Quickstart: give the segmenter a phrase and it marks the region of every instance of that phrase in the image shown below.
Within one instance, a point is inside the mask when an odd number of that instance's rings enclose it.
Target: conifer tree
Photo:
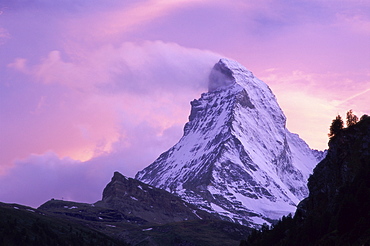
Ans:
[[[344,124],[342,119],[340,115],[338,115],[332,122],[331,126],[330,127],[330,133],[327,135],[331,138],[333,137],[340,132],[343,128]]]
[[[358,118],[355,114],[354,116],[352,109],[348,111],[347,114],[347,122],[346,120],[347,127],[349,127],[356,124],[358,122]]]

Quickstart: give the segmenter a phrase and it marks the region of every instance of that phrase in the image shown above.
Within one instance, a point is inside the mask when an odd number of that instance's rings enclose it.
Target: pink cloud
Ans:
[[[12,169],[8,176],[1,177],[0,182],[1,187],[0,196],[3,202],[15,202],[30,205],[35,207],[52,198],[89,202],[100,200],[99,191],[102,191],[106,182],[109,182],[109,174],[100,172],[98,166],[89,166],[83,163],[67,158],[59,158],[54,152],[49,152],[43,155],[31,155],[29,158],[16,162],[16,166]]]
[[[300,133],[301,137],[310,143],[311,147],[319,149],[323,149],[327,148],[327,133],[332,120],[338,113],[345,117],[345,112],[354,107],[357,115],[360,116],[368,112],[368,100],[365,99],[370,96],[370,83],[363,80],[361,84],[357,84],[347,78],[356,77],[354,74],[332,74],[306,73],[302,71],[294,71],[290,74],[274,69],[265,72],[267,76],[261,78],[270,85],[273,91],[277,94],[278,101],[287,116],[287,126],[291,131]],[[338,91],[338,87],[343,89]],[[298,115],[297,112],[303,112]]]
[[[61,158],[55,153],[50,151],[40,155],[31,155],[25,159],[16,161],[13,168],[8,171],[7,175],[0,176],[0,198],[2,202],[15,202],[32,206],[37,207],[46,201],[53,198],[92,203],[101,199],[101,195],[105,186],[109,181],[114,171],[119,171],[127,176],[133,177],[136,173],[138,168],[143,168],[157,157],[161,150],[169,148],[179,139],[182,126],[173,126],[158,134],[158,130],[149,124],[144,122],[134,126],[126,126],[127,134],[114,144],[111,151],[102,153],[96,157],[84,162],[78,161],[67,157]]]
[[[23,120],[19,122],[12,122],[12,127],[3,134],[12,140],[1,150],[6,160],[2,165],[2,172],[11,166],[12,161],[18,158],[24,158],[31,153],[41,154],[47,151],[52,150],[62,157],[70,157],[83,161],[104,153],[110,152],[114,143],[120,139],[125,138],[135,125],[139,125],[147,121],[158,131],[153,135],[160,135],[167,129],[185,121],[188,113],[190,100],[199,95],[206,87],[207,76],[213,64],[218,58],[216,54],[206,51],[185,48],[173,43],[165,43],[157,41],[139,44],[125,43],[118,47],[105,46],[91,52],[81,59],[65,61],[60,51],[53,51],[38,64],[29,65],[26,59],[18,58],[7,67],[13,72],[20,72],[28,79],[27,86],[35,86],[37,95],[27,111],[19,112],[13,111],[8,113],[22,115]],[[138,138],[147,132],[138,132]],[[24,121],[29,122],[25,130]]]
[[[164,90],[170,90],[177,86],[181,86],[186,89],[188,86],[192,89],[206,88],[206,82],[204,81],[210,69],[220,56],[209,51],[196,49],[186,48],[174,43],[166,43],[159,41],[150,42],[149,40],[140,44],[128,42],[122,43],[117,49],[111,45],[107,45],[85,52],[84,56],[72,61],[64,61],[60,51],[55,50],[50,52],[46,58],[42,59],[42,63],[31,66],[27,66],[27,60],[24,58],[18,58],[7,66],[24,73],[32,75],[35,80],[47,84],[55,83],[64,85],[70,88],[85,90],[99,90],[105,87],[118,84],[129,89],[139,90],[143,91],[147,88],[151,90],[158,89],[158,85],[162,86]],[[195,69],[199,73],[192,73]],[[207,66],[207,70],[203,69]]]

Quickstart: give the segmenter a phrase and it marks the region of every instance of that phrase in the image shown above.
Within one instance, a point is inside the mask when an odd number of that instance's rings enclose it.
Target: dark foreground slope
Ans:
[[[46,214],[36,209],[16,204],[10,204],[0,203],[0,245],[9,246],[13,245],[17,246],[22,245],[31,245],[44,246],[54,245],[67,246],[77,245],[81,246],[88,245],[114,246],[125,245],[129,245],[122,241],[119,241],[91,228],[86,227],[72,220],[54,217]]]
[[[72,202],[52,199],[36,209],[16,204],[10,204],[0,203],[0,245],[144,245],[160,246],[173,245],[199,246],[204,245],[237,245],[240,239],[250,234],[251,229],[241,225],[221,220],[213,215],[200,210],[168,192],[148,185],[134,179],[127,178],[116,171],[111,181],[104,190],[102,200],[92,204]]]
[[[299,205],[294,218],[284,217],[271,231],[266,228],[261,232],[254,232],[247,241],[243,241],[241,245],[370,245],[370,117],[362,117],[362,120],[355,125],[342,130],[329,141],[329,150],[326,158],[318,164],[309,180],[308,186],[310,193],[309,197],[302,201]]]
[[[88,204],[54,200],[49,201],[42,205],[38,210],[49,213],[60,218],[72,220],[91,228],[99,231],[115,239],[130,243],[130,245],[156,245],[160,246],[171,245],[186,245],[190,246],[201,245],[237,245],[241,237],[249,234],[251,229],[241,225],[223,221],[212,215],[204,211],[197,209],[195,206],[185,202],[178,197],[164,190],[156,188],[131,178],[127,178],[118,172],[115,172],[110,183],[106,187],[103,192],[102,200],[92,204]]]

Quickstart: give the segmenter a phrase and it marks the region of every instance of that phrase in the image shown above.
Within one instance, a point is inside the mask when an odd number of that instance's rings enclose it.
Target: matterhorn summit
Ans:
[[[239,63],[228,59],[221,59],[213,68],[209,77],[208,92],[202,94],[200,99],[191,102],[191,111],[188,122],[184,128],[184,135],[177,144],[162,154],[149,166],[137,173],[136,179],[159,188],[165,189],[204,210],[217,214],[222,218],[253,227],[258,227],[264,223],[270,223],[284,215],[294,212],[299,201],[308,196],[307,180],[316,164],[324,157],[322,153],[312,149],[297,135],[289,132],[286,128],[286,118],[269,87]]]

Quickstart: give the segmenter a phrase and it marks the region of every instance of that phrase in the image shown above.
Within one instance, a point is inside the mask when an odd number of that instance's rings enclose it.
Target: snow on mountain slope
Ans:
[[[279,106],[273,93],[265,83],[253,76],[251,72],[236,62],[228,59],[221,59],[213,68],[209,77],[209,92],[202,94],[200,99],[191,102],[192,107],[188,122],[184,128],[184,135],[177,144],[163,154],[148,167],[137,173],[136,178],[143,182],[169,191],[207,211],[217,213],[226,219],[254,227],[270,222],[294,211],[298,202],[308,195],[307,178],[318,161],[322,159],[324,155],[310,149],[306,143],[295,134],[290,133],[285,126],[286,118]]]

